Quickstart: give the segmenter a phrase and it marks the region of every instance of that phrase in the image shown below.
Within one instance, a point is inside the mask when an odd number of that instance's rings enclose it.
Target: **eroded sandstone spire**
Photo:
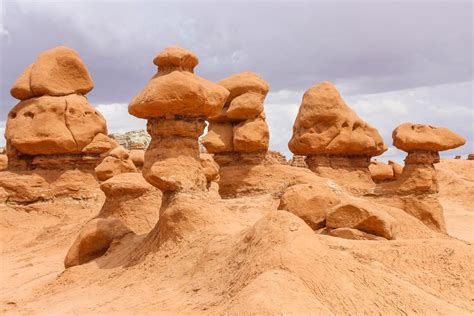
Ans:
[[[220,112],[229,93],[225,88],[193,74],[194,68],[199,62],[195,54],[185,49],[177,47],[170,47],[165,49],[155,57],[154,62],[158,67],[158,71],[139,94],[129,103],[129,113],[135,116],[148,119],[147,129],[152,138],[151,142],[146,152],[143,170],[143,174],[146,180],[164,192],[203,190],[206,188],[207,181],[200,162],[198,144],[197,140],[206,126],[205,119],[210,116],[215,116]]]

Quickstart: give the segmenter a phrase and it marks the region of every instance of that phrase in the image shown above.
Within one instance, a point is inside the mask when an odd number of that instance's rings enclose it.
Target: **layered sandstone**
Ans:
[[[347,180],[349,188],[352,183],[365,184],[367,188],[373,185],[368,168],[371,157],[382,154],[386,149],[382,139],[377,130],[365,122],[346,104],[333,84],[329,82],[323,82],[314,86],[305,92],[300,108],[293,127],[293,135],[288,145],[290,150],[296,155],[305,155],[308,167],[316,174],[343,182]]]

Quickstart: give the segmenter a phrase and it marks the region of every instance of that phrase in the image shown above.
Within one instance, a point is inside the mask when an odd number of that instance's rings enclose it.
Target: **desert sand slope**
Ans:
[[[51,214],[39,208],[31,212],[2,208],[1,226],[7,234],[2,239],[2,268],[1,311],[7,315],[77,315],[218,314],[238,315],[247,314],[293,314],[297,315],[320,314],[432,314],[461,315],[474,313],[472,298],[474,291],[473,247],[469,243],[447,237],[419,240],[387,241],[356,241],[315,234],[301,219],[285,211],[276,211],[277,203],[270,195],[263,196],[200,202],[199,197],[183,197],[185,213],[168,219],[173,235],[165,236],[166,241],[159,247],[142,236],[129,235],[112,246],[105,256],[87,264],[64,270],[62,263],[64,256],[83,222],[98,212],[102,201],[89,202],[65,201],[58,205],[68,215]]]
[[[439,200],[443,206],[448,233],[453,236],[462,239],[474,242],[474,160],[441,159],[441,162],[435,165],[437,172],[440,191],[439,194]]]

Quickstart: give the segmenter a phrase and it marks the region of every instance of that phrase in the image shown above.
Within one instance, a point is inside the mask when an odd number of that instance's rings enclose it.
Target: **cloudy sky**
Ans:
[[[10,87],[25,67],[32,62],[41,51],[60,45],[68,46],[79,51],[95,82],[95,89],[88,94],[89,100],[107,117],[110,133],[145,127],[145,121],[134,118],[127,113],[127,104],[143,87],[156,70],[151,60],[160,50],[170,45],[179,45],[194,51],[201,59],[195,73],[209,80],[217,81],[235,73],[248,70],[256,72],[269,82],[271,90],[264,105],[271,134],[271,148],[290,156],[287,146],[293,123],[305,90],[325,79],[335,83],[348,104],[365,120],[379,129],[388,145],[392,146],[391,131],[402,122],[426,123],[447,127],[466,137],[468,143],[460,149],[446,152],[446,156],[474,152],[473,55],[473,1],[450,0],[440,1],[271,1],[196,1],[192,2],[174,1],[165,2],[151,1],[1,1],[0,27],[1,52],[0,85],[0,133],[4,131],[7,112],[17,103],[9,94]],[[391,147],[380,159],[403,159],[404,153]],[[0,136],[0,147],[6,142]]]

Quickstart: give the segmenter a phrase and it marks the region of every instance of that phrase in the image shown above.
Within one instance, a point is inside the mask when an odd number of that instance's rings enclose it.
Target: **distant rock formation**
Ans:
[[[308,166],[305,160],[306,158],[305,156],[299,155],[293,155],[293,156],[289,163],[291,166],[303,168],[308,168]]]
[[[147,148],[151,141],[150,135],[144,130],[134,130],[124,133],[113,133],[108,135],[113,139],[120,145],[129,150],[135,150],[133,149],[139,150],[139,149],[143,150]]]

